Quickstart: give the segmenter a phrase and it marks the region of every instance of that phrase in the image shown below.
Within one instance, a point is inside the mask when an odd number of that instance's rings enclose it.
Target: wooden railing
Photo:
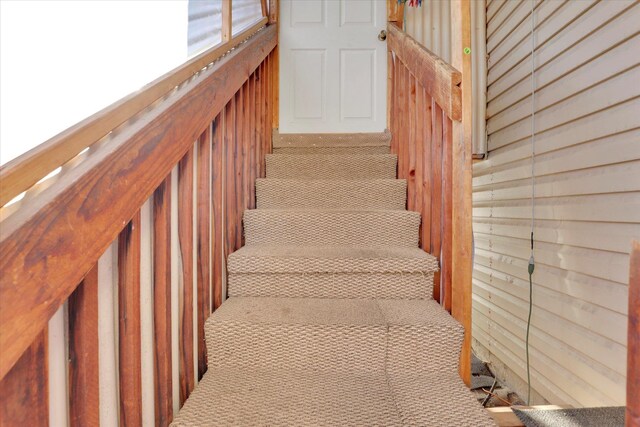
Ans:
[[[460,361],[460,374],[468,384],[470,377],[471,276],[471,140],[467,126],[471,122],[469,114],[470,102],[464,103],[462,73],[429,51],[400,29],[401,9],[392,9],[391,5],[387,32],[388,48],[388,125],[392,134],[391,150],[398,155],[398,177],[407,180],[408,188],[407,208],[422,213],[420,237],[421,248],[439,258],[441,271],[435,275],[434,296],[466,328],[465,340]],[[452,18],[456,16],[470,5],[464,0],[452,4]],[[457,32],[462,25],[459,19],[452,23],[452,33]],[[462,43],[458,48],[462,52]]]
[[[68,345],[68,412],[71,426],[97,425],[100,421],[99,354],[111,349],[117,352],[119,409],[115,417],[122,426],[142,425],[142,365],[141,284],[149,274],[152,328],[155,425],[166,426],[173,416],[172,343],[172,305],[178,304],[179,405],[183,403],[207,368],[203,322],[222,302],[225,277],[223,259],[242,244],[241,222],[243,210],[254,207],[254,179],[264,175],[264,155],[270,151],[273,120],[277,115],[277,25],[277,5],[272,0],[270,25],[266,17],[253,27],[192,60],[142,90],[77,125],[1,169],[0,254],[0,425],[49,425],[48,321],[66,302]],[[115,254],[116,343],[99,342],[99,261],[105,252]],[[25,193],[21,201],[3,206],[20,193]],[[61,166],[61,170],[53,177],[44,177]],[[230,1],[225,0],[224,7],[230,11]],[[144,241],[145,230],[152,236]],[[172,292],[181,293],[177,301]]]

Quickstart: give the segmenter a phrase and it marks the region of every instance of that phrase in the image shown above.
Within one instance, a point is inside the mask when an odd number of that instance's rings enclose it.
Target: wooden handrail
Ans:
[[[217,60],[254,34],[267,23],[268,18],[264,17],[254,25],[232,38],[200,54],[150,83],[138,91],[129,95],[71,127],[15,159],[0,167],[0,207],[5,205],[14,198],[30,188],[45,176],[70,160],[86,148],[91,146],[111,131],[137,114],[181,84],[208,65]]]
[[[387,24],[387,34],[388,47],[405,65],[411,71],[449,118],[459,122],[462,118],[462,94],[460,86],[462,79],[461,73],[439,57],[431,52],[410,36],[401,30],[394,21]]]
[[[43,193],[24,201],[19,214],[12,215],[3,221],[0,242],[0,329],[0,378],[4,377],[45,326],[49,319],[76,288],[84,276],[159,185],[212,121],[278,43],[276,26],[269,25],[236,49],[178,89],[159,105],[116,135],[106,144],[96,146],[81,163],[66,171]],[[56,147],[69,155],[66,139],[62,139]],[[36,157],[49,166],[61,162],[44,162],[42,149]],[[82,129],[94,128],[87,125]]]

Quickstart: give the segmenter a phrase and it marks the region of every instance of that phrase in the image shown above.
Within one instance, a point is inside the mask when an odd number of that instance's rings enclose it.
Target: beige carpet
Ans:
[[[274,153],[266,158],[267,177],[256,182],[257,209],[244,212],[245,246],[228,257],[228,299],[205,323],[209,370],[175,418],[174,426],[491,426],[495,424],[458,377],[458,361],[464,329],[432,299],[433,275],[438,269],[437,259],[418,248],[419,213],[406,211],[406,182],[396,179],[396,157],[389,154],[390,134],[318,135],[274,135]]]

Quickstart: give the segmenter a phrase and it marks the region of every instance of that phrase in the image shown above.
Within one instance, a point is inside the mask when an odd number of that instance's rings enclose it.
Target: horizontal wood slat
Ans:
[[[85,161],[62,173],[46,191],[25,201],[19,215],[12,215],[2,222],[0,277],[0,379],[5,375],[44,327],[51,316],[66,299],[130,219],[164,179],[201,133],[277,44],[277,28],[269,26],[173,93],[160,105],[116,135],[106,144],[89,153]]]
[[[387,27],[388,34],[387,39],[389,48],[405,65],[416,77],[420,83],[449,117],[454,120],[459,121],[462,117],[462,95],[460,85],[462,77],[460,72],[431,52],[410,36],[405,33],[395,24],[389,23]]]
[[[175,69],[158,78],[135,93],[131,94],[82,121],[15,159],[0,167],[0,206],[3,206],[17,196],[31,187],[48,174],[71,159],[87,147],[92,145],[111,131],[122,124],[204,68],[247,39],[267,23],[267,18],[263,18],[256,24],[237,35],[232,40],[216,46],[202,53]]]

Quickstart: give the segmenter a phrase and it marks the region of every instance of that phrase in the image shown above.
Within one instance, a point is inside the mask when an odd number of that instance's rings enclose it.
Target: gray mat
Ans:
[[[559,409],[553,410],[520,409],[512,408],[514,412],[526,427],[624,427],[625,415],[625,407],[601,407],[596,408]]]

